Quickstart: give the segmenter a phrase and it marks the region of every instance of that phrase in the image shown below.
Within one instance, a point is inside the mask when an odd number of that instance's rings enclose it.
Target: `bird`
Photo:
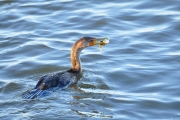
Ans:
[[[33,89],[32,91],[28,91],[24,93],[23,92],[22,98],[27,99],[33,99],[43,97],[48,95],[53,91],[57,89],[64,89],[77,83],[80,78],[82,71],[81,61],[80,58],[80,54],[83,49],[87,47],[98,45],[100,49],[105,45],[109,43],[109,39],[107,38],[102,38],[86,37],[82,37],[73,44],[70,55],[72,66],[71,68],[67,70],[54,73],[51,73],[41,76],[38,81],[36,85]]]

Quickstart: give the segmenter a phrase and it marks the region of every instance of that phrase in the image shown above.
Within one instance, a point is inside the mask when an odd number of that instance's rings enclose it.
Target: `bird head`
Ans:
[[[109,43],[109,39],[107,38],[100,38],[86,37],[82,37],[84,38],[86,42],[86,46],[92,46],[99,45],[100,50],[104,45],[105,45]]]

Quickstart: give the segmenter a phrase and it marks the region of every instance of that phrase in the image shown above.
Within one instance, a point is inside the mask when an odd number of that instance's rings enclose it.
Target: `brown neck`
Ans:
[[[71,57],[72,69],[75,71],[81,72],[81,65],[80,54],[83,49],[84,47],[85,49],[85,39],[83,38],[79,39],[81,40],[76,41],[76,43],[72,46],[71,53]]]

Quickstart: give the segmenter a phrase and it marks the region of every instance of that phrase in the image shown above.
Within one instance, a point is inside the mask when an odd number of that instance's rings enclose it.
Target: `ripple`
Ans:
[[[28,1],[24,2],[20,0],[16,1],[10,1],[4,0],[0,2],[0,21],[0,70],[0,91],[1,105],[3,109],[1,109],[0,119],[10,119],[14,118],[37,119],[43,115],[45,119],[54,119],[61,118],[65,119],[72,118],[78,119],[87,118],[133,119],[176,119],[180,118],[179,111],[179,74],[180,76],[179,67],[179,43],[180,39],[179,34],[180,27],[179,20],[179,5],[177,0],[165,1],[146,0],[132,1],[106,1],[76,1],[72,0],[50,1]],[[69,69],[71,66],[69,53],[72,45],[75,41],[83,36],[102,37],[108,37],[111,43],[104,47],[102,52],[99,53],[98,46],[89,48],[82,51],[81,57],[83,68],[83,73],[81,78],[77,85],[62,91],[60,91],[48,98],[26,101],[21,100],[19,95],[33,87],[41,75],[58,71]]]

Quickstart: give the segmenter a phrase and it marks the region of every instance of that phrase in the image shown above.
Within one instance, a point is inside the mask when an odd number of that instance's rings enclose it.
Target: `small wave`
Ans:
[[[44,97],[50,95],[52,91],[46,90],[41,90],[35,89],[31,91],[28,91],[22,94],[22,98],[25,99],[32,99]]]

